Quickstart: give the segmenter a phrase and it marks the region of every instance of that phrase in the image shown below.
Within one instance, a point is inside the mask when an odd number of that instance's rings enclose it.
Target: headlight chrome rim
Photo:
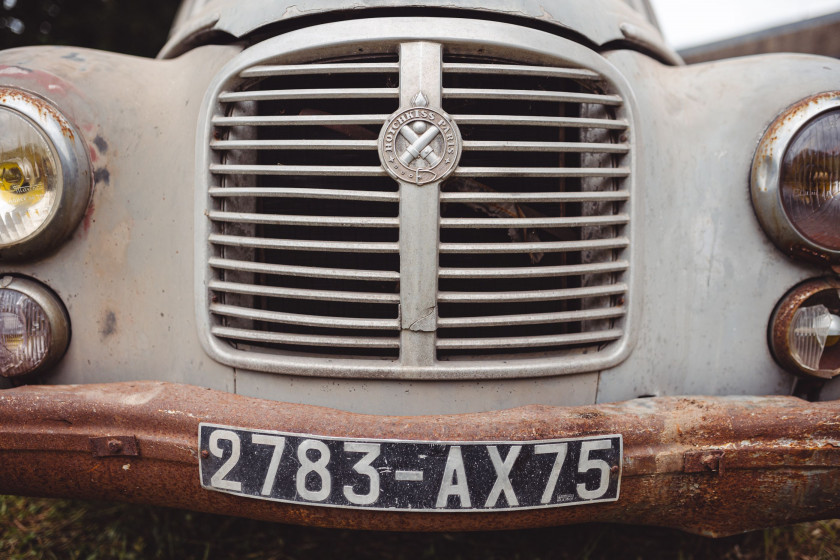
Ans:
[[[807,238],[792,222],[783,204],[781,186],[783,161],[789,147],[798,133],[817,117],[830,111],[840,109],[840,90],[818,94],[802,100],[785,110],[769,127],[759,143],[753,162],[750,185],[752,202],[757,216],[764,230],[781,250],[792,256],[829,265],[840,263],[840,251],[820,245]]]
[[[45,356],[41,362],[33,369],[24,373],[11,375],[6,377],[25,377],[41,373],[48,370],[62,359],[69,347],[71,332],[69,315],[66,308],[57,295],[40,282],[22,276],[0,275],[0,290],[16,291],[28,297],[41,307],[49,322],[50,328],[50,342]]]
[[[89,205],[92,189],[92,174],[87,145],[74,125],[47,100],[33,93],[18,88],[0,87],[0,108],[15,112],[35,126],[48,142],[57,160],[58,168],[57,200],[50,214],[32,235],[18,241],[0,247],[0,260],[19,260],[41,256],[53,249],[69,237],[81,221]]]

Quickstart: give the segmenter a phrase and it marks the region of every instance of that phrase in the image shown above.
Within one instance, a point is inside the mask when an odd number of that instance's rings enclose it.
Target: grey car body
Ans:
[[[646,407],[674,418],[672,397],[689,395],[713,406],[746,406],[756,396],[793,394],[798,379],[774,360],[768,341],[768,324],[782,296],[798,283],[827,275],[827,266],[792,259],[773,244],[755,214],[748,184],[757,146],[776,117],[805,98],[838,89],[840,65],[836,59],[780,54],[685,66],[662,39],[645,6],[613,0],[543,3],[532,1],[252,1],[195,1],[183,4],[169,41],[156,61],[69,47],[20,48],[0,53],[0,86],[24,90],[50,102],[73,123],[89,147],[93,189],[87,212],[71,236],[46,253],[3,263],[3,273],[30,277],[50,287],[66,306],[73,332],[67,353],[40,381],[57,386],[127,387],[146,379],[261,399],[260,407],[319,406],[365,416],[331,428],[333,436],[378,437],[359,427],[375,415],[422,426],[467,413],[491,414],[524,406],[531,425],[540,426],[540,409],[607,411],[616,402],[643,398],[614,413],[641,419]],[[554,142],[601,144],[594,154],[520,141],[516,132],[464,138],[462,159],[448,183],[363,187],[357,177],[373,177],[370,184],[390,183],[376,157],[380,126],[362,117],[420,106],[441,107],[464,130],[479,126],[466,110],[489,100],[478,112],[490,120],[536,68],[560,69],[548,78],[585,84],[570,100],[542,89],[517,94],[527,103],[579,103],[578,119],[612,120],[605,132],[594,125],[570,140],[558,123]],[[366,157],[329,160],[337,145],[286,136],[270,150],[296,154],[268,165],[255,158],[253,120],[262,117],[260,101],[294,104],[333,88],[331,105],[305,107],[297,116],[316,118]],[[333,195],[351,209],[339,225],[317,210],[325,197],[313,196],[311,216],[299,207],[266,220],[260,197],[228,196],[218,189],[276,188],[286,176],[295,189],[327,189],[332,178],[354,193]],[[354,276],[360,265],[320,264],[318,273],[299,270],[305,263],[253,256],[261,252],[308,250],[315,262],[344,242],[391,255],[370,265],[379,293]],[[551,216],[513,197],[487,206],[481,197],[527,179],[541,185],[549,179],[563,184],[558,191],[590,193]],[[510,264],[461,265],[440,255],[473,255],[483,242],[458,233],[470,228],[492,235],[500,255],[509,242],[528,260],[517,273],[470,273],[467,268],[512,268]],[[620,512],[607,505],[610,520],[677,525],[718,534],[787,520],[779,514],[753,520],[737,514],[720,525]],[[254,95],[261,77],[277,82],[310,72],[319,64],[337,65],[289,93]],[[196,415],[220,425],[234,425],[215,396],[203,406],[167,409],[171,416]],[[293,509],[242,514],[345,527],[356,522],[319,519]],[[354,91],[353,64],[364,77],[392,74],[400,78],[366,94]],[[585,505],[568,518],[516,518],[509,527],[588,520]],[[647,452],[659,468],[670,461],[689,474],[688,442],[680,440],[679,460]],[[469,439],[538,440],[518,428],[509,434],[477,430]],[[324,424],[299,419],[296,430],[264,425],[251,427],[318,435]],[[697,451],[715,454],[739,442],[719,433]],[[359,119],[331,123],[328,106],[345,112],[357,98]],[[89,437],[132,436],[143,446],[143,436],[99,425]],[[464,86],[484,65],[504,65],[473,88]],[[168,391],[140,384],[135,401],[145,403]],[[253,279],[272,274],[318,279],[289,284]],[[840,384],[828,380],[818,397],[828,402],[839,396]],[[457,429],[442,434],[432,430],[419,439],[459,441]],[[628,454],[622,466],[627,477],[645,461]],[[621,499],[657,506],[664,496],[626,496]],[[65,488],[56,492],[18,481],[24,492],[74,494]],[[572,163],[551,167],[544,153],[562,153]],[[0,395],[9,415],[18,390],[9,388]],[[534,219],[523,226],[495,227],[489,221]],[[828,513],[808,511],[809,490],[795,519]],[[361,319],[352,315],[356,303],[378,310]],[[291,312],[259,301],[294,300]],[[275,327],[257,325],[296,324],[285,340]],[[440,516],[432,527],[458,527],[459,522]],[[257,247],[231,237],[275,240]],[[829,448],[836,435],[826,431],[817,447]],[[567,175],[555,168],[608,170]],[[468,208],[449,215],[439,201]],[[321,227],[314,241],[299,232]],[[335,317],[322,302],[340,302]],[[121,407],[133,402],[127,388]],[[317,149],[328,155],[307,160]]]

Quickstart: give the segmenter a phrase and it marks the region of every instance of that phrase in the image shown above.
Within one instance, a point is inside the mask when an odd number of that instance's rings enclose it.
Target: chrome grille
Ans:
[[[328,48],[313,47],[283,54],[283,42],[274,39],[243,52],[235,72],[221,79],[206,111],[209,137],[202,164],[207,176],[207,205],[198,218],[207,224],[203,277],[211,355],[229,364],[249,369],[306,375],[366,376],[426,379],[506,377],[592,371],[619,360],[627,333],[630,285],[631,131],[626,103],[607,76],[612,70],[594,53],[575,46],[588,64],[557,60],[553,55],[476,44],[385,41],[353,43],[347,36]],[[422,97],[451,116],[463,136],[463,154],[451,177],[443,181],[420,185],[391,178],[380,163],[377,140],[387,121]]]
[[[438,349],[439,357],[480,353],[492,354],[558,350],[605,344],[620,338],[624,330],[615,322],[625,315],[623,300],[628,287],[621,278],[630,265],[621,255],[630,243],[623,230],[630,220],[623,206],[630,197],[622,182],[630,175],[626,160],[630,147],[621,138],[628,124],[615,116],[613,108],[622,105],[621,97],[605,90],[602,77],[586,69],[489,63],[485,60],[460,61],[456,58],[443,62],[443,107],[459,124],[464,140],[464,153],[455,176],[441,187]]]
[[[295,65],[256,65],[241,71],[232,88],[217,95],[221,111],[213,118],[214,138],[210,143],[215,162],[209,166],[216,183],[208,190],[214,205],[207,214],[214,226],[209,238],[214,253],[208,262],[214,274],[208,286],[211,292],[212,334],[241,346],[258,346],[258,350],[396,356],[399,344],[398,295],[399,266],[398,201],[397,184],[383,173],[376,151],[376,138],[388,112],[398,108],[398,66],[391,56],[385,60]],[[385,114],[372,114],[370,107]]]

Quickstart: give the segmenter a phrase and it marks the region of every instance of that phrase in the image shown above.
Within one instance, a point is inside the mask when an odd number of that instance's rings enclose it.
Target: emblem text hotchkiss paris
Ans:
[[[460,157],[462,149],[462,141],[457,127],[450,117],[441,111],[428,108],[426,98],[420,93],[413,100],[415,106],[407,109],[400,110],[389,118],[379,137],[379,154],[383,165],[391,176],[401,181],[422,185],[443,180],[454,170]]]

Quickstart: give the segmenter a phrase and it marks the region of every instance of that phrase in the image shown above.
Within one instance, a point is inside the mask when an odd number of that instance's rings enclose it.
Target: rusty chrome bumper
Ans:
[[[151,504],[306,525],[383,530],[482,530],[523,528],[596,521],[668,526],[710,535],[723,535],[767,526],[840,516],[840,402],[810,403],[792,397],[650,398],[615,404],[561,408],[536,406],[484,413],[444,416],[406,417],[369,416],[310,406],[265,401],[191,386],[157,382],[134,382],[78,386],[32,386],[0,391],[0,493],[113,500]],[[269,502],[208,491],[199,486],[197,436],[199,422],[215,422],[256,429],[267,428],[328,436],[459,441],[552,439],[617,433],[625,437],[621,498],[614,503],[499,513],[399,513],[340,509]]]

